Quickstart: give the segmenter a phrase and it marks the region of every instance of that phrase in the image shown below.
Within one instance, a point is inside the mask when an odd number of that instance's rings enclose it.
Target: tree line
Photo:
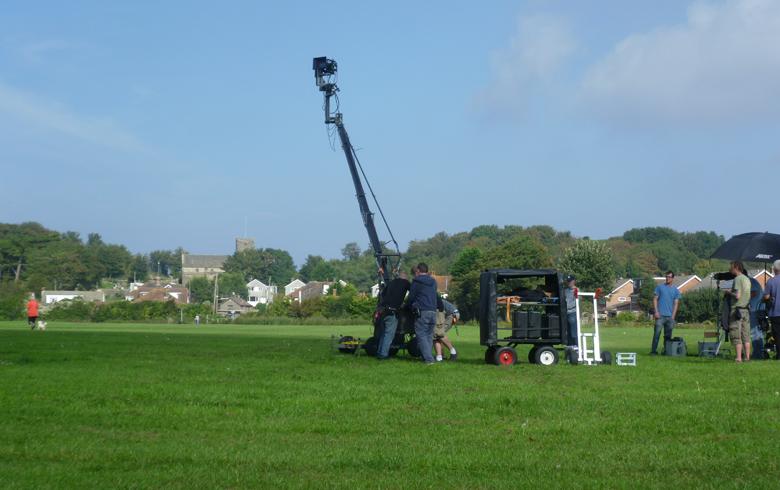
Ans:
[[[469,231],[452,234],[440,232],[427,239],[411,241],[404,255],[404,268],[421,261],[428,263],[433,273],[453,276],[452,294],[467,318],[476,304],[478,273],[484,269],[494,267],[532,268],[553,267],[576,274],[582,288],[610,288],[617,277],[636,278],[651,277],[670,269],[678,273],[696,273],[700,275],[725,268],[723,262],[708,260],[709,255],[724,241],[724,237],[711,231],[679,232],[667,227],[632,228],[620,236],[602,240],[575,237],[569,232],[542,225],[528,227],[481,225]],[[182,248],[133,254],[123,245],[105,243],[98,233],[90,233],[84,241],[77,232],[54,232],[37,223],[0,224],[0,306],[11,291],[39,291],[43,289],[92,289],[112,281],[143,281],[156,274],[180,280]],[[266,248],[245,250],[228,257],[219,280],[220,295],[235,294],[246,297],[245,284],[252,279],[283,286],[296,277],[306,282],[344,280],[361,292],[368,292],[376,280],[376,266],[372,251],[352,242],[345,245],[339,258],[327,259],[320,255],[308,255],[300,267],[296,268],[292,258],[286,250]],[[215,283],[204,278],[196,278],[189,283],[194,302],[211,301]]]

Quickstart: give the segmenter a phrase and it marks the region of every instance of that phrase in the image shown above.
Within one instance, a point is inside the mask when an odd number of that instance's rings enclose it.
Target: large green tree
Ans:
[[[566,250],[560,262],[560,269],[565,273],[572,273],[576,276],[579,287],[585,290],[593,290],[600,288],[609,291],[613,285],[615,277],[611,251],[603,241],[587,240],[578,240],[572,247]]]
[[[294,263],[289,253],[284,250],[266,248],[264,249],[249,249],[238,252],[228,258],[224,265],[226,272],[233,272],[242,274],[246,283],[255,278],[267,284],[287,284],[296,274]]]

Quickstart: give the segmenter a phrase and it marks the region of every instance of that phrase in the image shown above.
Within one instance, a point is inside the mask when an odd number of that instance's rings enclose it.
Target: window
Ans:
[[[624,296],[620,296],[622,297],[618,297],[618,302],[626,302],[627,300],[628,299]]]

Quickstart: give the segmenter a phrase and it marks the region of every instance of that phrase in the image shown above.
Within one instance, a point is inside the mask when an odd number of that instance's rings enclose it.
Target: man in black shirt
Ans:
[[[407,278],[407,274],[403,271],[399,273],[399,277],[390,281],[384,290],[379,304],[381,317],[379,320],[380,324],[378,342],[377,359],[387,359],[389,356],[389,350],[395,335],[398,323],[397,313],[403,303],[405,297],[410,287],[410,283]]]

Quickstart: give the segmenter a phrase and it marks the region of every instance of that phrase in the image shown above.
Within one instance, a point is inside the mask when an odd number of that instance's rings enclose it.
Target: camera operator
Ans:
[[[774,277],[766,283],[763,299],[767,304],[767,312],[772,330],[772,334],[774,338],[775,350],[776,355],[775,360],[780,358],[780,324],[780,302],[778,298],[780,291],[780,259],[773,262]]]
[[[436,281],[428,274],[428,265],[421,262],[413,269],[414,275],[406,302],[416,316],[414,327],[418,347],[423,360],[428,366],[435,363],[433,355],[433,336],[436,323],[436,309],[437,287]]]
[[[749,362],[751,350],[750,321],[749,308],[751,284],[747,276],[743,273],[744,267],[741,261],[732,261],[730,271],[734,275],[733,286],[731,290],[725,291],[725,296],[733,298],[733,303],[729,318],[729,332],[731,341],[736,350],[736,362],[740,364],[743,360],[743,350],[744,352],[744,360]]]
[[[407,274],[401,270],[398,277],[390,281],[385,289],[383,290],[381,299],[379,303],[380,313],[379,321],[381,328],[378,329],[378,348],[376,357],[380,360],[384,360],[389,359],[389,352],[396,333],[398,322],[398,314],[410,285]]]

